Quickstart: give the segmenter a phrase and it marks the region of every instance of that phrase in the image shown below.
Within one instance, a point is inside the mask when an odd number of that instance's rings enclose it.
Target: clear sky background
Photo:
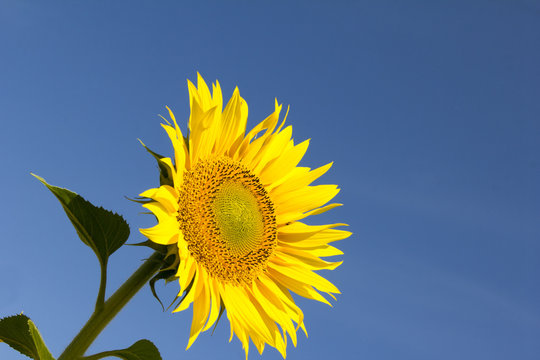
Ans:
[[[249,105],[249,128],[273,111],[274,98],[292,107],[288,119],[297,140],[313,139],[302,166],[316,167],[335,160],[335,165],[319,183],[339,184],[342,189],[336,200],[346,205],[317,217],[316,223],[347,222],[354,235],[338,244],[345,253],[342,267],[323,274],[343,290],[334,307],[298,298],[306,317],[309,339],[300,334],[296,350],[289,344],[288,359],[509,359],[537,359],[540,352],[540,5],[539,1],[210,1],[46,1],[0,0],[0,183],[2,190],[0,256],[0,317],[23,312],[34,320],[54,355],[58,356],[88,318],[93,308],[99,280],[98,262],[93,253],[80,242],[55,197],[29,173],[35,172],[54,184],[70,188],[96,204],[123,214],[131,226],[130,243],[144,241],[137,229],[155,223],[151,215],[142,215],[140,206],[125,199],[158,184],[157,167],[137,141],[138,137],[159,153],[171,154],[171,147],[158,118],[170,106],[185,125],[189,111],[186,79],[195,80],[197,70],[210,82],[219,79],[227,99],[236,85]],[[228,343],[229,323],[222,320],[213,336],[205,332],[186,353],[192,310],[177,314],[164,312],[145,287],[96,340],[90,352],[126,347],[144,337],[158,345],[164,359],[243,359],[240,341]],[[124,247],[110,259],[109,293],[122,283],[151,252],[145,248]],[[165,300],[173,299],[178,285],[156,286]],[[0,360],[23,358],[4,344],[0,344]],[[281,359],[278,351],[267,347],[263,359]],[[249,359],[260,358],[252,345]]]

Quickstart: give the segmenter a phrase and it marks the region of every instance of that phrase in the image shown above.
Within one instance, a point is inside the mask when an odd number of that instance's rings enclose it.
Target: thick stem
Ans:
[[[145,261],[107,301],[106,301],[101,309],[95,311],[79,333],[68,346],[57,360],[72,360],[83,356],[86,351],[101,332],[116,315],[129,301],[153,276],[160,268],[163,263],[164,255],[156,251],[152,256]]]

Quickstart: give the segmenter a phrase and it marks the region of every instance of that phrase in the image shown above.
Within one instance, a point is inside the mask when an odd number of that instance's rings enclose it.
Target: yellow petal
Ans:
[[[275,322],[275,319],[268,315],[267,310],[263,307],[259,301],[260,299],[254,296],[252,291],[246,289],[246,293],[250,302],[254,307],[260,316],[271,335],[272,341],[267,343],[273,346],[285,357],[285,343],[283,339],[280,331]],[[264,342],[260,341],[257,347],[261,354],[264,347]]]
[[[225,306],[228,312],[230,311],[237,317],[248,324],[259,336],[263,337],[266,342],[272,343],[272,335],[258,312],[252,303],[247,300],[248,297],[243,288],[225,284],[225,291],[222,293]]]
[[[206,83],[200,74],[197,71],[197,90],[199,94],[199,98],[202,105],[204,110],[206,110],[214,106],[212,97],[210,93],[209,89]]]
[[[216,83],[212,85],[213,90],[212,97],[213,103],[216,107],[220,113],[222,111],[223,103],[222,93],[220,85],[218,81],[216,79]]]
[[[308,174],[311,169],[308,167],[301,167],[297,166],[288,174],[280,179],[276,181],[271,184],[268,184],[265,188],[270,195],[272,199],[276,196],[275,191],[277,188],[286,183],[292,179],[300,177],[303,177]]]
[[[252,289],[254,296],[261,306],[261,308],[267,313],[269,317],[273,319],[291,336],[294,346],[296,346],[297,341],[296,334],[296,330],[282,303],[276,295],[271,293],[260,281],[254,281]]]
[[[185,168],[186,162],[186,158],[188,157],[188,153],[186,147],[185,142],[183,138],[178,138],[178,133],[175,129],[170,126],[162,124],[162,128],[163,127],[167,133],[170,139],[174,149],[175,157],[175,167],[179,176],[177,180],[180,184],[182,182],[182,178],[183,172]]]
[[[291,234],[297,234],[310,233],[312,234],[324,230],[334,228],[340,226],[347,226],[346,224],[340,223],[331,224],[323,225],[308,225],[301,222],[296,222],[279,228],[279,233],[284,235]]]
[[[185,295],[181,303],[180,304],[173,312],[179,312],[187,309],[194,300],[195,298],[196,289],[197,285],[199,279],[198,272],[195,272],[195,276],[193,280],[193,285]],[[179,294],[179,296],[181,296],[183,292],[182,290]]]
[[[222,115],[222,120],[220,126],[220,136],[216,142],[215,151],[216,154],[229,154],[234,153],[234,149],[230,149],[239,137],[243,138],[245,132],[247,121],[248,109],[245,100],[241,98],[238,88],[236,88]]]
[[[287,249],[300,250],[307,251],[314,256],[319,257],[327,257],[332,256],[343,255],[342,251],[325,243],[312,245],[311,243],[305,243],[304,241],[292,242],[284,242],[278,238],[278,245]]]
[[[179,265],[179,269],[177,273],[178,279],[179,277],[180,292],[184,292],[186,290],[196,274],[197,266],[192,256],[186,256],[185,260],[181,261]]]
[[[279,201],[276,199],[274,203],[278,212],[282,214],[289,212],[300,212],[302,213],[319,207],[325,204],[338,194],[340,190],[338,189],[336,185],[319,185],[315,186],[310,186],[299,189],[290,193],[288,198],[283,198]]]
[[[272,160],[281,156],[286,146],[291,139],[292,133],[292,127],[288,126],[282,131],[278,133],[273,134],[268,138],[266,142],[262,147],[257,158],[254,159],[251,164],[253,167],[253,172],[257,174]]]
[[[216,280],[210,278],[208,279],[211,302],[211,308],[210,313],[207,324],[203,329],[204,332],[209,329],[215,322],[218,318],[221,306],[221,300],[218,287],[217,288]]]
[[[323,166],[313,170],[309,171],[309,168],[295,168],[292,173],[290,177],[286,179],[283,183],[276,182],[276,186],[271,188],[270,193],[271,196],[274,201],[281,201],[283,197],[288,197],[290,192],[303,188],[311,184],[315,180],[321,176],[328,171],[331,167],[333,163],[330,163]],[[270,186],[274,186],[273,184]]]
[[[281,106],[276,104],[275,111],[264,120],[255,126],[246,136],[239,147],[237,152],[234,154],[233,159],[238,160],[245,160],[246,152],[250,146],[253,139],[260,131],[266,130],[265,133],[258,139],[261,139],[259,149],[266,137],[270,135],[274,130],[276,126],[279,119],[279,114],[281,110]]]
[[[277,224],[284,224],[300,220],[313,215],[317,215],[323,213],[336,207],[342,206],[342,204],[334,203],[335,204],[330,204],[313,210],[308,212],[296,211],[281,213],[277,216]]]
[[[286,175],[296,167],[306,152],[309,145],[309,139],[291,148],[290,150],[283,153],[280,157],[275,159],[268,164],[266,166],[260,173],[260,179],[263,184],[270,184]]]
[[[331,242],[341,240],[349,237],[352,233],[348,231],[333,229],[325,229],[319,231],[299,233],[282,233],[278,234],[278,238],[281,242],[285,242],[291,244],[302,247],[315,246],[325,245]]]
[[[323,260],[318,257],[313,255],[309,252],[301,249],[297,249],[285,247],[280,247],[276,248],[280,251],[279,257],[274,261],[284,266],[288,266],[290,264],[297,264],[308,269],[313,270],[333,270],[342,264],[343,261],[334,262],[330,262]]]
[[[199,279],[196,285],[195,297],[196,299],[193,306],[193,312],[192,325],[191,325],[189,341],[186,350],[191,346],[198,336],[206,323],[209,314],[210,306],[210,292],[208,284],[208,277],[205,270],[201,268],[199,269],[200,273]]]
[[[275,303],[278,304],[283,304],[283,307],[289,317],[298,324],[297,328],[303,326],[304,315],[300,308],[297,307],[292,297],[287,289],[282,287],[272,279],[266,274],[261,274],[258,279],[262,285],[263,285],[273,294],[279,298],[280,302]]]
[[[145,191],[139,195],[143,197],[149,198],[161,203],[168,213],[175,213],[178,209],[178,192],[172,187],[167,185],[163,185],[158,188],[153,188]]]
[[[190,136],[189,140],[190,146],[190,157],[192,166],[196,163],[199,158],[205,158],[209,156],[214,145],[217,133],[214,128],[216,123],[216,106],[205,111],[201,108],[198,102],[194,100],[191,116],[190,129]]]
[[[340,292],[332,283],[321,276],[317,274],[312,271],[299,266],[293,264],[289,264],[277,263],[275,257],[268,263],[268,268],[276,271],[280,274],[285,276],[301,284],[308,284],[312,286],[321,291],[329,293],[335,293],[339,294]]]
[[[153,227],[144,229],[139,229],[141,233],[154,242],[165,245],[173,244],[177,241],[179,232],[178,224],[175,219],[175,216],[170,213],[161,203],[156,202],[153,202],[142,205],[152,212],[158,219],[158,224]]]
[[[296,280],[284,275],[278,271],[277,271],[269,267],[268,273],[271,278],[286,288],[289,289],[299,295],[304,297],[322,302],[332,306],[330,302],[327,300],[311,286],[304,283]]]

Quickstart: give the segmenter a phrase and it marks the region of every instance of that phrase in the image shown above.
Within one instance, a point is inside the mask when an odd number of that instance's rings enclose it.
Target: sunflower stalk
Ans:
[[[156,251],[153,255],[144,262],[118,289],[103,305],[97,308],[77,335],[60,356],[57,360],[71,360],[81,358],[93,342],[108,324],[131,299],[154,275],[162,267],[165,254]]]

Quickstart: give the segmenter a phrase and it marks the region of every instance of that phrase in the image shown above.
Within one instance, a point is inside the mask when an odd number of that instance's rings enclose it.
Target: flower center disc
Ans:
[[[179,200],[179,225],[193,257],[213,276],[225,281],[248,284],[266,267],[267,262],[277,243],[277,229],[273,204],[259,179],[243,165],[226,158],[199,161],[194,168],[184,173],[184,181]]]
[[[221,230],[221,236],[228,244],[231,252],[241,256],[245,255],[258,246],[263,234],[264,224],[257,200],[253,194],[242,184],[238,182],[230,181],[223,183],[221,187],[217,192],[213,202],[213,209],[217,227]]]

